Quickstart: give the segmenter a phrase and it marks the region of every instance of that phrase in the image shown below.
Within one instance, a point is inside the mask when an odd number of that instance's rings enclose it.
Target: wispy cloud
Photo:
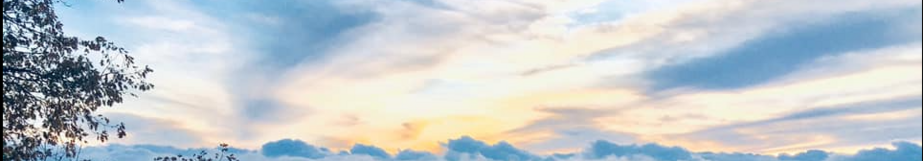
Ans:
[[[158,88],[107,113],[172,122],[168,125],[144,120],[127,126],[165,130],[186,129],[196,145],[210,145],[224,140],[251,149],[277,138],[295,138],[320,143],[335,150],[348,149],[355,143],[379,145],[395,158],[431,155],[409,151],[402,156],[395,147],[440,151],[442,139],[468,135],[491,141],[504,140],[535,152],[520,158],[560,151],[574,151],[598,138],[621,143],[657,142],[697,150],[737,151],[775,153],[820,147],[838,150],[886,144],[894,140],[919,140],[919,133],[901,133],[893,131],[920,131],[919,116],[905,113],[920,109],[919,104],[895,109],[852,114],[846,106],[921,96],[920,2],[911,0],[842,0],[834,4],[820,0],[738,1],[652,1],[638,2],[603,0],[577,1],[519,1],[417,0],[401,1],[347,0],[335,1],[236,2],[216,4],[209,1],[132,1],[119,5],[82,1],[61,12],[69,30],[76,34],[99,33],[125,45],[143,63],[152,65],[157,72],[150,78]],[[823,125],[892,133],[896,135],[847,135],[848,131],[804,129]],[[830,111],[837,116],[772,121],[811,111]],[[657,159],[661,156],[621,156],[609,159]],[[84,21],[91,17],[100,19],[107,29]],[[358,157],[353,155],[339,156],[317,148],[318,154],[334,157]],[[149,143],[158,141],[140,138],[124,143]],[[803,145],[770,144],[774,142],[796,144],[799,139],[812,141]],[[375,148],[359,147],[368,154],[379,154]],[[484,147],[508,150],[503,144]],[[852,122],[855,126],[831,123]],[[702,158],[712,154],[694,153]],[[890,127],[875,127],[881,124],[895,125]]]

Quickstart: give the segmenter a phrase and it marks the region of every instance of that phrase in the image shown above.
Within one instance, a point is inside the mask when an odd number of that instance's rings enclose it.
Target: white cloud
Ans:
[[[538,3],[490,2],[498,4],[488,6],[452,1],[445,2],[452,10],[426,8],[399,2],[374,3],[371,8],[381,14],[380,20],[352,31],[350,40],[328,53],[333,56],[318,63],[303,64],[300,69],[287,73],[290,81],[282,84],[276,94],[278,99],[295,106],[326,107],[316,110],[320,116],[304,119],[287,127],[323,127],[340,130],[306,131],[297,137],[313,138],[357,130],[372,133],[399,129],[402,123],[413,120],[440,120],[435,118],[473,115],[486,119],[502,120],[504,124],[481,128],[476,131],[506,131],[520,127],[542,116],[533,107],[556,106],[589,106],[600,108],[632,106],[638,108],[621,115],[596,120],[613,123],[605,129],[648,135],[675,134],[727,123],[768,118],[804,105],[796,101],[852,89],[839,87],[854,83],[856,79],[877,76],[889,77],[901,72],[912,72],[918,69],[906,66],[873,71],[831,80],[805,80],[796,84],[731,91],[680,91],[668,100],[652,100],[641,91],[646,80],[635,77],[643,72],[663,66],[711,56],[749,40],[778,32],[796,23],[816,23],[848,12],[896,8],[919,3],[914,1],[897,1],[874,2],[854,0],[831,6],[823,1],[709,1],[657,12],[638,15],[614,22],[568,27],[567,17],[561,15],[558,9]],[[848,102],[886,98],[916,93],[913,87],[901,91],[861,92],[881,88],[877,86],[857,86],[852,92],[861,94],[841,100]],[[330,127],[323,122],[345,114],[376,121],[365,127]],[[417,140],[397,141],[392,139],[370,138],[361,141],[393,145],[417,145],[425,139],[434,140],[450,136],[421,135]],[[710,118],[662,123],[658,121],[666,112],[696,114]],[[625,77],[627,86],[604,89],[595,89],[599,82],[613,78]],[[775,99],[783,89],[805,91],[804,95]],[[520,73],[557,66],[563,67],[526,76]],[[816,85],[837,86],[828,90],[813,91],[811,81]],[[565,10],[576,11],[597,3],[586,3]],[[750,109],[766,110],[767,115],[753,116]],[[725,107],[756,104],[760,107],[729,109]],[[436,126],[430,126],[422,132],[436,135]],[[423,87],[431,91],[449,91],[423,94],[416,93]],[[450,83],[431,84],[434,80]],[[407,115],[405,111],[414,111],[416,115]],[[831,105],[838,100],[827,99]]]
[[[656,135],[683,133],[723,124],[764,119],[790,112],[796,108],[843,104],[920,94],[919,74],[912,80],[905,73],[920,73],[919,45],[863,52],[819,61],[816,69],[805,69],[782,79],[752,88],[724,91],[676,91],[664,99],[648,95],[643,89],[650,81],[639,77],[643,72],[663,66],[711,56],[749,40],[774,33],[798,23],[815,23],[836,15],[858,11],[889,9],[919,5],[920,1],[904,0],[875,1],[845,0],[832,4],[828,1],[763,1],[753,0],[731,1],[707,1],[671,6],[661,10],[640,12],[616,21],[576,24],[570,14],[598,6],[601,1],[470,1],[456,0],[436,1],[448,8],[428,7],[402,1],[378,1],[357,0],[335,2],[336,9],[370,10],[378,16],[371,23],[346,31],[322,57],[285,72],[281,82],[253,87],[228,83],[247,76],[263,76],[237,70],[255,57],[246,38],[239,38],[231,25],[186,3],[174,1],[149,1],[152,16],[119,15],[127,25],[141,28],[133,34],[150,35],[131,48],[139,60],[154,67],[156,71],[150,78],[158,87],[114,111],[178,121],[181,127],[195,130],[207,137],[206,144],[224,140],[238,140],[244,135],[231,133],[251,133],[241,146],[255,147],[263,140],[288,137],[317,140],[335,136],[349,142],[374,143],[388,147],[434,148],[434,141],[463,134],[491,137],[506,131],[522,127],[547,115],[533,110],[537,107],[575,106],[592,108],[633,107],[616,116],[593,119],[588,122],[608,122],[601,131],[615,131],[648,135],[645,141],[668,141]],[[295,109],[313,108],[315,115],[296,118],[291,122],[237,130],[244,120],[225,120],[238,116],[241,96],[245,100],[251,96],[279,101]],[[412,137],[388,136],[390,132],[403,130],[406,122],[417,122],[428,125]],[[282,21],[271,16],[250,14],[248,20],[273,24]],[[342,120],[342,116],[354,116],[368,121],[350,126],[334,123]],[[619,78],[618,84],[599,89],[599,82]],[[681,118],[673,122],[661,121],[667,117]],[[870,76],[895,79],[869,80]],[[754,108],[760,110],[763,115],[753,115]],[[682,119],[690,115],[701,116],[696,119]],[[749,108],[728,109],[737,106],[753,106]],[[542,71],[523,76],[527,71]],[[687,144],[672,140],[669,144]],[[368,134],[384,134],[372,137]]]

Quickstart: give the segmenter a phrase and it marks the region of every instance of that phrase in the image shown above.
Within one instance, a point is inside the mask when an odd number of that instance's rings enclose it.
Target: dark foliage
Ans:
[[[153,70],[145,66],[139,67],[131,56],[127,55],[127,51],[102,37],[87,40],[65,35],[62,29],[63,25],[54,12],[54,5],[63,2],[55,0],[3,0],[3,7],[3,160],[42,160],[53,157],[74,158],[79,151],[78,146],[90,140],[107,141],[111,134],[121,138],[126,135],[124,123],[112,122],[107,118],[94,112],[99,108],[121,103],[125,94],[136,96],[131,92],[148,90],[154,87],[143,79]],[[112,134],[108,130],[115,130]]]
[[[207,151],[203,150],[198,153],[192,155],[188,157],[184,157],[183,155],[171,156],[167,156],[154,158],[155,161],[239,161],[234,154],[226,154],[229,150],[229,145],[222,142],[219,146],[220,153],[215,153],[210,157]]]

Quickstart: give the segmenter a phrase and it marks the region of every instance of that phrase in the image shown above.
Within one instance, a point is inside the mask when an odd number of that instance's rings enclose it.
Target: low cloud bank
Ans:
[[[774,156],[745,153],[730,153],[692,152],[680,147],[665,146],[657,144],[641,144],[621,145],[602,140],[596,141],[580,152],[565,154],[539,155],[523,150],[503,141],[491,144],[465,136],[457,139],[451,139],[442,144],[446,151],[443,155],[434,154],[429,152],[410,150],[402,150],[393,155],[374,145],[356,144],[348,150],[334,152],[327,148],[312,145],[299,140],[285,139],[266,143],[258,150],[237,149],[233,147],[230,151],[243,160],[288,161],[879,161],[883,160],[894,161],[920,161],[923,150],[920,145],[907,142],[896,142],[892,144],[893,148],[875,148],[860,151],[853,155],[838,154],[819,150],[811,150],[795,154],[786,154]],[[96,147],[87,147],[82,150],[81,159],[103,160],[146,161],[158,156],[170,156],[180,154],[187,155],[204,150],[214,152],[215,149],[202,148],[196,149],[181,149],[165,146],[141,145],[109,145]]]

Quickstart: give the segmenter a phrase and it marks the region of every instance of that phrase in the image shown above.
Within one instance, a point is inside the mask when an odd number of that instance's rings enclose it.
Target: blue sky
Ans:
[[[315,159],[364,156],[379,160],[422,157],[509,160],[571,154],[580,159],[681,160],[747,156],[773,160],[787,160],[777,154],[795,154],[814,149],[822,150],[826,160],[904,152],[900,149],[919,148],[923,127],[921,118],[923,63],[921,56],[921,3],[913,0],[845,0],[834,3],[818,0],[680,0],[597,0],[575,1],[507,0],[485,1],[453,0],[319,0],[258,2],[244,1],[137,0],[120,3],[98,1],[74,1],[57,10],[69,34],[84,37],[104,36],[127,48],[140,62],[156,70],[150,79],[157,87],[102,113],[128,124],[129,137],[104,144],[94,143],[95,148],[148,145],[166,146],[179,149],[209,147],[224,141],[258,157],[298,159]],[[265,146],[290,147],[272,154]]]

